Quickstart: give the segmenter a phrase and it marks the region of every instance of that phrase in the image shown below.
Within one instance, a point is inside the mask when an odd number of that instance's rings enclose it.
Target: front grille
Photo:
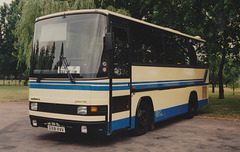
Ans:
[[[77,113],[77,109],[79,105],[72,105],[62,104],[46,103],[38,103],[38,111],[45,112],[53,113],[64,114],[78,115]],[[90,106],[87,106],[88,114],[86,115],[106,115],[107,113],[107,106],[96,106],[98,107],[98,111],[96,112],[90,112]]]
[[[38,103],[38,111],[47,112],[53,113],[68,114],[76,115],[77,110],[77,106],[73,105],[58,104],[46,103]]]

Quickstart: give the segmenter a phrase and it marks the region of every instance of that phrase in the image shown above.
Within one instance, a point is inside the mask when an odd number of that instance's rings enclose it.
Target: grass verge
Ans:
[[[18,81],[20,80],[2,80],[1,78],[0,82],[0,86],[24,86],[24,80]]]
[[[216,88],[216,92],[215,93],[211,93],[211,91],[209,88],[209,103],[205,106],[203,108],[199,109],[199,115],[202,116],[212,117],[227,118],[240,119],[240,89],[235,90],[235,95],[233,95],[232,89],[228,88],[224,88],[224,91],[225,99],[218,99],[219,91],[218,93],[218,88]]]
[[[23,101],[28,101],[29,87],[27,86],[0,86],[0,102],[6,102]]]

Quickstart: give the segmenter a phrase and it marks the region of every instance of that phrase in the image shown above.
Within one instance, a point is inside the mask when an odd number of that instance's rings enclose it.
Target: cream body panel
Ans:
[[[190,94],[192,91],[196,91],[198,96],[198,100],[202,100],[202,86],[193,86],[195,87],[190,87],[174,89],[162,90],[147,91],[141,92],[137,92],[132,95],[132,111],[131,115],[134,116],[136,115],[136,111],[137,105],[141,97],[147,96],[151,97],[153,104],[154,111],[161,110],[177,106],[185,104],[187,104],[189,100]]]
[[[109,103],[109,91],[93,91],[89,92],[91,93],[91,105],[108,105]]]
[[[112,115],[112,121],[118,120],[126,118],[130,118],[129,117],[130,112],[128,111],[122,111],[124,112],[120,112],[114,113]]]
[[[112,82],[113,86],[112,84],[113,89],[112,94],[113,97],[120,96],[130,95],[130,88],[129,84],[130,86],[130,78],[125,79],[125,78],[123,79],[113,79]],[[128,90],[115,90],[115,87],[125,87],[129,88]],[[125,84],[120,84],[123,83]]]
[[[130,95],[130,91],[128,90],[121,90],[117,91],[112,91],[112,97],[122,96],[129,95]]]
[[[44,89],[30,88],[29,91],[29,100],[32,101],[50,103],[64,104],[89,105],[108,105],[109,101],[109,90],[105,91],[85,90],[73,90],[53,89]],[[109,79],[104,79],[106,80],[88,81],[83,81],[81,82],[88,83],[109,83]],[[57,87],[60,84],[52,84],[47,82],[64,82],[62,81],[58,81],[54,80],[54,81],[47,80],[42,82],[44,82],[45,83],[40,83],[37,85],[45,85],[45,84],[49,85],[53,85]],[[82,85],[76,84],[79,86],[90,86],[88,87],[94,86],[98,86],[109,87],[109,85]],[[30,79],[30,84],[31,82],[35,80],[31,80]],[[71,86],[71,83],[66,85]],[[64,85],[66,84],[62,84],[60,85]]]
[[[132,78],[133,86],[135,86],[137,90],[138,89],[138,85],[149,85],[159,83],[163,84],[167,84],[176,83],[176,80],[182,80],[179,82],[184,82],[184,80],[199,79],[199,81],[203,81],[205,75],[206,69],[181,68],[169,67],[162,67],[140,66],[132,66]],[[205,85],[200,85],[198,86],[189,86],[181,88],[175,88],[163,90],[155,90],[138,92],[132,93],[132,108],[131,115],[135,117],[137,105],[141,97],[148,96],[152,99],[154,111],[165,109],[181,105],[186,104],[188,103],[190,94],[192,91],[196,91],[198,96],[198,100],[202,100],[203,92],[202,94],[203,86],[207,86]],[[208,73],[206,79],[205,83],[209,82],[209,78]],[[158,83],[155,81],[170,81],[168,82],[158,82]],[[153,83],[140,83],[143,82],[149,82],[149,81]],[[133,84],[136,83],[138,84]],[[208,98],[208,93],[207,96]]]
[[[90,91],[76,90],[64,90],[46,89],[31,89],[30,87],[29,93],[29,97],[30,101],[34,101],[41,102],[49,103],[68,104],[80,104],[76,101],[87,101],[79,103],[82,105],[87,105],[91,104],[90,93]],[[36,98],[41,100],[33,100],[31,99],[36,99]]]
[[[50,118],[59,119],[65,120],[80,121],[90,122],[105,121],[105,116],[85,116],[75,115],[61,114],[51,113],[45,112],[31,111],[30,109],[29,113],[30,115],[35,116]]]
[[[132,82],[151,81],[158,81],[175,80],[194,79],[203,79],[205,72],[205,70],[203,69],[182,68],[178,68],[160,67],[140,66],[132,66]]]

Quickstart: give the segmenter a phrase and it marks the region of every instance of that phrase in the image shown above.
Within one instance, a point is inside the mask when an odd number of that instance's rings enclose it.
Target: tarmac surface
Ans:
[[[240,121],[228,120],[220,120],[198,117],[191,119],[185,119],[181,116],[156,124],[156,130],[147,132],[145,135],[139,136],[135,136],[130,132],[124,132],[110,137],[92,136],[84,136],[76,134],[66,134],[50,132],[45,128],[35,128],[31,127],[28,115],[28,102],[4,102],[0,104],[0,152],[53,152],[74,152],[78,151],[85,152],[123,152],[128,151],[149,152],[161,151],[176,152],[174,151],[182,152],[191,151],[198,152],[229,152],[240,151]]]

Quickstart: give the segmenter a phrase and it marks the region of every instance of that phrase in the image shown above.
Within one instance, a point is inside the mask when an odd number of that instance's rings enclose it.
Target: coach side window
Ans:
[[[174,38],[172,34],[165,32],[164,35],[165,46],[166,58],[166,64],[171,65],[173,65],[178,64],[176,63],[180,61],[177,61],[176,56],[177,51],[177,47],[174,41]]]
[[[162,41],[162,34],[160,30],[143,26],[144,25],[134,24],[134,28],[132,28],[132,43],[133,55],[132,57],[133,63],[144,64],[163,64],[164,62],[164,55]]]
[[[166,63],[172,65],[189,65],[190,63],[190,58],[189,58],[187,38],[184,37],[179,35],[167,33],[167,31],[164,35],[165,44],[166,54]]]
[[[206,67],[208,64],[207,53],[206,49],[205,44],[204,42],[200,42],[195,40],[189,40],[189,45],[190,57],[191,65],[194,66]]]

